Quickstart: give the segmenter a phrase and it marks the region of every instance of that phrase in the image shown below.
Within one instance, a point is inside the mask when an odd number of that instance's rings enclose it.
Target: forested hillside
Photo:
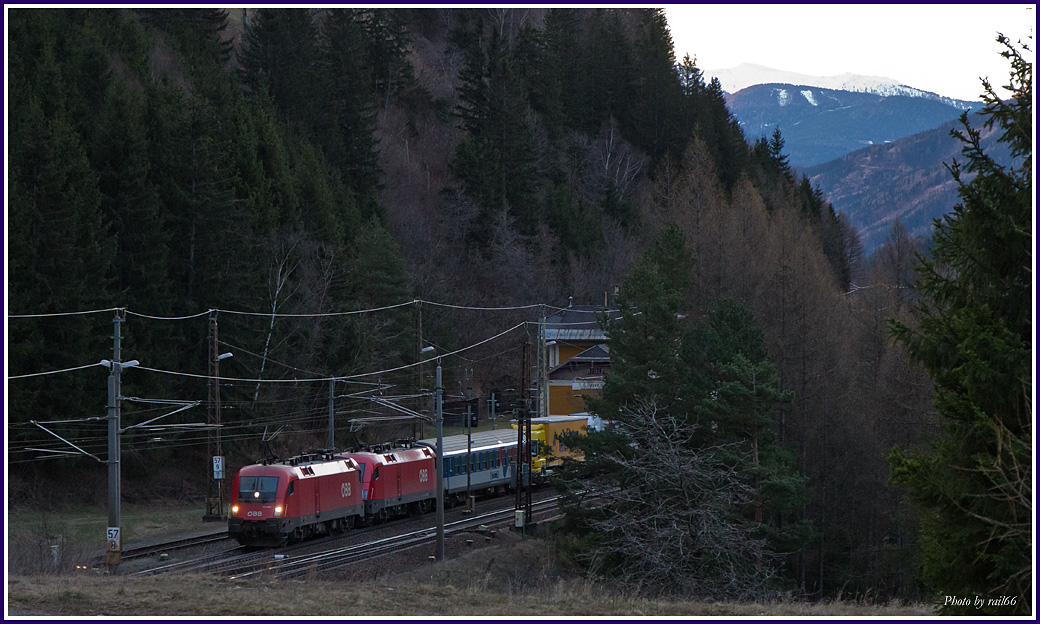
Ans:
[[[757,415],[786,478],[797,478],[797,496],[768,511],[772,526],[798,527],[781,564],[784,586],[802,596],[906,596],[918,590],[912,565],[916,515],[887,484],[890,448],[914,449],[933,425],[929,376],[889,339],[888,318],[914,327],[913,242],[896,228],[869,264],[861,256],[857,234],[787,162],[782,135],[745,137],[727,110],[718,82],[705,83],[691,59],[675,59],[664,13],[655,9],[273,9],[224,11],[215,9],[12,9],[9,13],[8,432],[10,496],[46,500],[51,487],[101,496],[105,469],[89,457],[64,458],[28,449],[68,450],[31,420],[103,459],[105,392],[106,369],[91,364],[111,356],[114,309],[126,309],[122,355],[142,365],[123,374],[124,424],[140,423],[175,409],[154,401],[200,403],[162,422],[203,423],[213,414],[212,359],[227,350],[235,356],[220,363],[224,451],[233,467],[258,458],[262,439],[289,453],[324,443],[329,395],[335,393],[337,419],[386,416],[365,398],[365,391],[425,411],[433,366],[410,368],[428,343],[442,354],[504,334],[464,353],[442,359],[449,393],[520,387],[522,331],[506,331],[552,306],[605,301],[665,232],[678,232],[687,262],[674,302],[675,335],[710,322],[722,299],[738,302],[756,328],[755,365],[774,372],[780,402]],[[129,496],[202,495],[207,484],[207,433],[142,430],[125,437],[123,474]],[[401,434],[383,422],[360,429],[361,438]]]
[[[957,187],[946,166],[959,157],[961,145],[950,133],[961,127],[960,121],[951,121],[936,128],[881,145],[875,145],[848,154],[839,159],[807,168],[803,172],[850,221],[859,234],[864,248],[868,254],[884,241],[897,217],[912,236],[926,240],[931,238],[934,220],[949,212],[957,197]],[[1016,166],[1006,146],[998,142],[999,134],[991,128],[986,128],[982,116],[976,113],[970,116],[973,126],[982,129],[982,146],[1004,166]]]

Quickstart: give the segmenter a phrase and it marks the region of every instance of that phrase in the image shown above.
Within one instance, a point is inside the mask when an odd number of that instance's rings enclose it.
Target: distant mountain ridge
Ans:
[[[933,220],[949,212],[959,200],[957,185],[945,164],[965,160],[960,153],[964,144],[949,134],[952,129],[964,130],[959,121],[950,121],[938,127],[883,145],[876,145],[853,152],[838,159],[802,170],[813,186],[818,188],[838,212],[844,212],[859,233],[865,252],[869,253],[884,243],[895,219],[899,217],[910,236],[930,239],[933,231]],[[1014,162],[1006,145],[999,143],[997,129],[985,127],[985,119],[976,113],[969,116],[971,126],[980,131],[983,150],[1001,164],[1010,165]]]
[[[729,69],[709,70],[704,71],[705,80],[709,81],[714,77],[718,78],[725,92],[731,94],[752,86],[771,83],[795,85],[851,92],[868,93],[884,96],[903,96],[933,100],[963,111],[969,109],[978,110],[981,106],[980,102],[954,99],[905,85],[891,78],[874,76],[866,76],[849,73],[830,76],[815,76],[771,68],[757,64],[745,63]]]
[[[963,110],[934,99],[898,94],[891,95],[830,89],[805,85],[771,83],[750,86],[726,96],[727,107],[736,118],[749,141],[768,136],[778,127],[785,141],[785,150],[793,167],[807,167],[826,162],[871,145],[887,143],[936,127],[959,117]]]
[[[779,127],[790,163],[817,187],[838,212],[844,212],[859,233],[867,254],[882,244],[897,217],[911,235],[927,239],[932,236],[933,220],[950,211],[958,200],[957,186],[944,164],[960,158],[961,143],[949,135],[952,129],[961,127],[957,120],[964,111],[971,111],[971,126],[982,129],[985,147],[1001,161],[1010,163],[1010,156],[1002,152],[992,131],[983,130],[983,121],[977,114],[984,103],[958,100],[904,85],[890,78],[849,74],[822,77],[784,71],[753,64],[745,64],[729,69],[703,72],[707,80],[718,78],[726,94],[727,107],[737,119],[749,141],[768,136]]]

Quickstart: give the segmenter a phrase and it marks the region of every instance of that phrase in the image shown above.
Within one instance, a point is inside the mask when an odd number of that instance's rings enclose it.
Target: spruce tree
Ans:
[[[318,45],[318,30],[309,9],[259,9],[252,16],[249,26],[245,32],[241,60],[243,84],[254,94],[268,93],[287,126],[299,130],[306,136],[320,128],[326,103],[320,71],[320,55]]]
[[[611,371],[606,379],[601,398],[589,400],[589,409],[607,419],[614,418],[637,399],[653,401],[663,409],[671,409],[678,399],[684,373],[676,354],[678,341],[684,332],[680,314],[684,306],[689,272],[693,261],[685,246],[685,236],[677,226],[671,224],[663,232],[654,245],[633,268],[622,286],[617,301],[621,316],[605,325],[611,344]]]
[[[638,12],[635,41],[633,45],[635,62],[632,74],[627,114],[622,116],[626,132],[632,137],[632,141],[647,151],[651,158],[652,166],[659,164],[666,155],[676,158],[680,158],[689,137],[679,133],[679,122],[682,117],[682,87],[676,67],[672,40],[663,9],[651,9]]]
[[[705,323],[687,329],[684,311],[691,304],[687,286],[692,263],[682,231],[670,225],[632,270],[618,298],[621,317],[605,325],[610,338],[611,366],[600,398],[587,398],[590,411],[615,422],[620,430],[566,441],[593,456],[589,466],[568,471],[567,478],[597,478],[603,483],[624,484],[627,478],[607,458],[643,452],[646,408],[652,406],[651,426],[685,429],[681,451],[692,457],[707,451],[749,493],[746,501],[710,511],[713,522],[731,523],[731,529],[761,541],[745,551],[742,563],[749,570],[770,568],[776,553],[791,552],[805,544],[812,534],[808,523],[794,520],[794,512],[805,499],[805,479],[796,471],[792,454],[781,445],[773,413],[792,396],[781,389],[778,369],[768,360],[763,332],[746,306],[728,297],[716,303]],[[687,564],[711,584],[718,581],[719,571],[712,567],[711,559],[691,552]],[[648,506],[668,488],[663,485],[660,491],[646,492],[635,498]],[[576,510],[570,520],[603,527],[591,516]]]
[[[328,113],[332,121],[329,131],[318,137],[331,164],[341,170],[348,185],[358,194],[374,198],[379,188],[381,174],[375,137],[376,117],[374,68],[368,60],[367,44],[362,11],[357,9],[333,9],[328,12],[322,26],[322,70],[327,81]]]
[[[768,151],[773,167],[778,173],[783,175],[788,182],[794,182],[793,173],[791,169],[787,155],[783,153],[785,142],[779,127],[775,127],[773,132],[768,142]]]
[[[1032,65],[1001,35],[1012,69],[1009,100],[1001,100],[984,80],[986,127],[997,126],[1016,163],[1010,167],[999,164],[980,148],[980,133],[963,115],[964,132],[952,131],[963,145],[964,164],[955,161],[949,168],[959,187],[960,201],[948,215],[937,221],[932,259],[923,259],[918,271],[918,287],[921,298],[919,327],[893,322],[894,335],[905,345],[910,357],[930,370],[936,390],[935,408],[943,420],[945,432],[928,451],[908,455],[897,447],[890,456],[893,483],[906,487],[922,511],[920,541],[924,578],[939,595],[991,599],[1009,596],[1015,601],[1005,605],[944,606],[944,613],[982,615],[1030,614],[1032,604],[1032,398],[1031,373],[1033,328],[1032,323]]]

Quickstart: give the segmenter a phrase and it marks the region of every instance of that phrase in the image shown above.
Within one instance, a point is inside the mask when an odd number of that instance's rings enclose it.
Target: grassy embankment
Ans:
[[[765,604],[647,599],[631,590],[589,581],[559,558],[550,540],[524,539],[504,531],[493,543],[468,550],[458,541],[449,544],[449,557],[444,563],[426,563],[423,555],[401,570],[383,570],[370,565],[365,573],[350,578],[330,579],[314,575],[304,580],[279,581],[269,578],[231,579],[202,575],[158,577],[109,576],[78,567],[101,549],[107,516],[104,508],[42,513],[16,509],[8,516],[8,609],[10,615],[121,616],[360,616],[618,616],[922,616],[935,614],[932,606],[843,601],[818,603],[780,602]],[[134,505],[123,507],[124,543],[215,527],[201,521],[203,508],[182,503],[159,509]],[[52,543],[62,546],[57,561],[52,556]]]

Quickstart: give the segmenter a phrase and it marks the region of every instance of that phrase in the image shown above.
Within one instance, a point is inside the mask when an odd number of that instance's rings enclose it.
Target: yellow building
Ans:
[[[599,320],[605,315],[615,319],[621,313],[617,310],[611,310],[598,306],[572,306],[546,317],[543,331],[546,361],[545,365],[546,375],[540,382],[545,384],[545,389],[539,389],[538,397],[545,401],[547,408],[539,411],[542,416],[570,415],[587,412],[583,395],[597,396],[603,387],[604,377],[610,368],[609,337],[600,327]]]

